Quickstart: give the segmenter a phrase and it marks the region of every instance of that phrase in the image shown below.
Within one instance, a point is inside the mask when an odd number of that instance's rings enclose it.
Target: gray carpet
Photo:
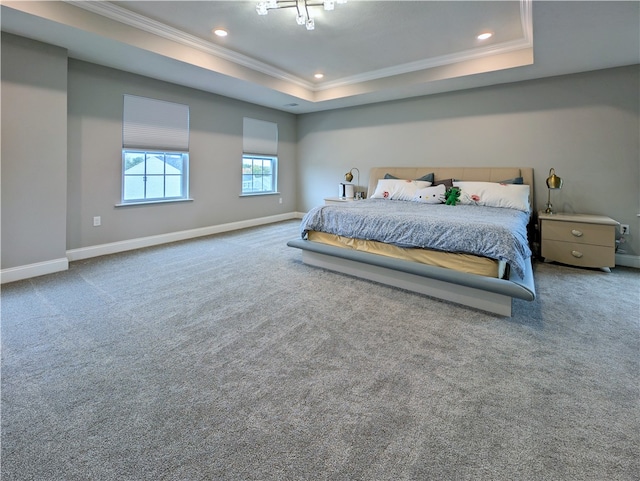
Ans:
[[[75,262],[67,272],[9,284],[2,287],[2,480],[637,480],[640,469],[639,350],[640,271],[618,267],[610,273],[535,262],[534,269],[539,299],[534,302],[514,301],[514,318],[505,318],[303,265],[300,251],[284,244],[297,235],[297,220],[111,256]]]

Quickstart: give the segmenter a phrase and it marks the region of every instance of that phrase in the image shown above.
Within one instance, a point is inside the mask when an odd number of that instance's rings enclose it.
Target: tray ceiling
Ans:
[[[296,24],[294,9],[280,9],[261,17],[255,12],[256,1],[228,1],[2,2],[2,30],[64,47],[72,57],[296,113],[302,113],[495,84],[637,63],[640,59],[640,2],[472,1],[379,1],[351,0],[327,13],[320,6],[309,9],[317,24],[312,32]],[[220,26],[229,32],[228,36],[220,39],[211,32]],[[494,35],[483,42],[476,35],[488,31]],[[319,80],[313,77],[317,72],[325,75]]]

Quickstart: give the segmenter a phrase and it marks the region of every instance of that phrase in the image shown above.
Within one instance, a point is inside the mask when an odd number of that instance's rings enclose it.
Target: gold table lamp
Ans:
[[[359,169],[354,167],[354,168],[350,169],[350,171],[346,173],[344,177],[347,182],[351,182],[353,179],[353,171],[355,170],[357,174],[357,182],[355,186],[354,193],[355,197],[360,199],[360,195],[358,194],[359,178],[360,172],[359,174]]]
[[[549,172],[549,177],[545,180],[548,188],[548,200],[546,209],[545,213],[549,214],[553,214],[553,210],[551,202],[550,203],[551,190],[561,189],[563,184],[562,179],[555,174],[555,169],[551,168]]]

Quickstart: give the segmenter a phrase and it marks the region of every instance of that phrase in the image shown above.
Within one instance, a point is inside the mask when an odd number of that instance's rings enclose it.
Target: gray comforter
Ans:
[[[531,255],[527,237],[528,213],[512,209],[469,205],[428,204],[405,201],[392,201],[380,199],[365,200],[320,206],[312,209],[304,216],[301,226],[302,239],[306,239],[308,231],[319,231],[354,238],[377,241],[404,247],[418,247],[450,252],[473,254],[507,262],[512,270],[520,277],[524,276],[526,261]]]

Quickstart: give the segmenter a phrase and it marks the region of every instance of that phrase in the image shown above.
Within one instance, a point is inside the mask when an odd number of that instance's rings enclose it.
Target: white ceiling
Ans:
[[[327,13],[320,7],[309,8],[317,27],[311,32],[295,23],[294,9],[271,10],[267,16],[256,15],[256,1],[134,1],[2,2],[2,30],[67,48],[69,56],[290,112],[304,113],[449,91],[640,63],[640,1],[461,1],[385,1],[351,0]],[[229,35],[221,39],[212,34],[213,27],[227,28]],[[485,43],[477,40],[476,35],[489,30],[495,35]],[[320,82],[312,76],[319,71],[326,75]]]

